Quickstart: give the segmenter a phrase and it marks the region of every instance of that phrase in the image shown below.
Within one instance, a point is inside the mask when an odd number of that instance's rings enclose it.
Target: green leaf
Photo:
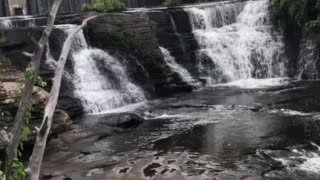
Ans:
[[[25,141],[29,140],[31,133],[31,131],[29,127],[25,126],[22,128],[21,139],[21,141]]]

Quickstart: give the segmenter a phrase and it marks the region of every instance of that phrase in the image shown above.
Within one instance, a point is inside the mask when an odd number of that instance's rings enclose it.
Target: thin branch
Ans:
[[[59,91],[61,86],[61,81],[65,65],[74,37],[87,23],[89,21],[95,18],[96,16],[91,17],[87,18],[83,21],[81,25],[76,27],[68,36],[65,42],[55,70],[55,76],[53,80],[53,85],[50,94],[48,102],[46,106],[42,124],[38,132],[37,133],[36,140],[32,154],[30,158],[29,164],[27,170],[28,176],[28,180],[39,180],[40,171],[43,159],[43,157],[47,141],[47,139],[51,129],[53,116],[57,103],[59,95]]]
[[[20,141],[22,129],[25,123],[25,117],[26,113],[30,106],[31,101],[34,82],[33,80],[26,78],[25,81],[25,85],[23,90],[21,99],[17,113],[15,117],[14,127],[11,132],[11,138],[9,143],[6,149],[6,153],[5,170],[6,177],[10,177],[11,173],[11,164],[13,159],[17,157],[17,151]],[[42,35],[35,49],[34,55],[31,60],[31,70],[37,74],[38,74],[40,64],[44,49],[45,45],[46,45],[54,25],[55,18],[59,8],[62,0],[55,0],[48,18],[47,26],[44,30]]]

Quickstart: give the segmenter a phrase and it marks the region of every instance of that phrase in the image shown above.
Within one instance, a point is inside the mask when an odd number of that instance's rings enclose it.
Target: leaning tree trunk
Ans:
[[[15,117],[14,126],[11,132],[10,137],[10,142],[7,147],[6,150],[5,173],[8,178],[11,174],[11,165],[13,159],[17,157],[17,151],[20,141],[22,129],[25,123],[25,115],[29,108],[31,103],[33,87],[35,83],[31,78],[25,78],[24,87],[22,94],[21,100],[19,106],[19,108]],[[43,54],[44,48],[47,43],[53,27],[56,16],[62,0],[55,0],[50,13],[48,16],[48,20],[47,24],[39,41],[35,42],[36,46],[35,51],[31,59],[29,70],[38,75],[41,59]]]
[[[41,127],[37,131],[36,141],[34,147],[32,154],[30,158],[29,163],[27,170],[28,176],[28,180],[39,180],[40,170],[46,145],[48,135],[49,135],[52,124],[53,115],[56,107],[60,89],[63,72],[68,55],[75,35],[86,25],[88,21],[96,17],[95,15],[84,20],[81,25],[75,28],[68,36],[68,37],[64,43],[62,51],[55,70],[55,76],[53,80],[53,85],[50,93],[49,100],[45,108],[45,111]]]

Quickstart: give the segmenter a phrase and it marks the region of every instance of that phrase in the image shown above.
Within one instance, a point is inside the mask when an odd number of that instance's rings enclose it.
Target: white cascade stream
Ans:
[[[160,47],[160,49],[168,66],[175,72],[176,72],[180,75],[181,79],[191,85],[194,84],[195,84],[196,81],[195,80],[189,72],[182,66],[175,61],[175,59],[166,48],[162,47]]]
[[[91,114],[105,113],[132,104],[142,102],[146,100],[143,90],[132,82],[128,76],[126,69],[119,61],[118,59],[112,56],[107,52],[100,49],[92,48],[89,47],[82,31],[81,31],[76,35],[71,51],[73,68],[74,72],[70,74],[72,82],[75,88],[74,93],[81,101],[86,113]],[[64,25],[59,27],[68,34],[72,31],[74,25]]]
[[[200,46],[198,53],[198,65],[201,78],[207,79],[207,83],[210,85],[223,82],[227,82],[244,79],[257,78],[263,78],[286,77],[286,67],[285,69],[286,58],[282,57],[284,50],[284,45],[281,34],[273,31],[269,11],[269,0],[259,0],[255,1],[240,2],[229,4],[228,3],[217,6],[208,6],[186,7],[185,9],[188,13],[192,26],[194,35]]]
[[[13,16],[11,17],[0,17],[0,29],[12,29],[20,27],[32,27],[36,26],[35,17],[29,16]],[[21,24],[17,23],[20,22]]]

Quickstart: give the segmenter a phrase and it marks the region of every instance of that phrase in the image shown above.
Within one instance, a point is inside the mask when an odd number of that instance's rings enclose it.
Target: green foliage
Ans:
[[[41,76],[40,76],[35,72],[31,70],[29,70],[24,73],[25,78],[31,80],[35,83],[41,87],[43,87],[47,86],[47,83],[44,81],[43,80]]]
[[[295,23],[299,27],[308,31],[319,32],[320,32],[320,0],[274,0],[273,6],[275,11],[276,17],[284,19],[286,19],[286,21],[290,20]]]
[[[93,4],[89,5],[90,4],[87,4],[82,7],[82,11],[88,11],[105,12],[109,12],[122,11],[126,9],[126,7],[124,3],[120,2],[120,0],[96,0]]]
[[[25,166],[24,166],[22,162],[17,159],[14,159],[12,163],[12,169],[13,175],[8,178],[8,180],[25,180],[26,178]]]
[[[306,24],[307,31],[318,32],[320,32],[320,20],[313,20],[315,21],[311,21]]]
[[[22,129],[21,137],[21,141],[28,141],[31,134],[31,131],[29,127],[28,126],[24,126]]]
[[[15,158],[11,163],[12,171],[13,174],[9,177],[7,178],[4,173],[0,170],[0,180],[25,180],[26,178],[25,166],[23,164],[19,159]],[[26,124],[22,129],[22,131],[20,141],[20,147],[22,151],[24,150],[23,143],[24,141],[28,141],[30,139],[31,131],[29,127],[27,126],[30,124],[31,116],[32,118],[31,111],[34,109],[31,107],[29,107],[27,112],[25,116]],[[22,156],[22,154],[20,150],[18,152],[18,157],[21,158]],[[1,167],[1,163],[0,161],[0,165]]]
[[[305,3],[307,1],[303,0],[275,0],[274,3],[274,7],[275,5],[276,12],[275,12],[277,16],[281,16],[288,15],[299,23],[302,19],[303,11],[304,13]]]
[[[7,41],[8,40],[4,37],[0,36],[0,43],[6,43]]]
[[[179,6],[183,3],[182,2],[181,0],[166,0],[164,4],[164,5],[169,6]]]
[[[14,159],[12,162],[11,167],[12,165],[12,170],[13,174],[9,177],[7,178],[4,173],[0,170],[0,180],[25,180],[26,178],[26,174],[27,176],[25,169],[25,167],[23,163],[17,159]],[[1,165],[1,161],[0,163]]]
[[[0,170],[0,180],[5,180],[5,176],[3,172]]]
[[[30,139],[31,133],[31,128],[30,130],[29,126],[32,116],[31,112],[33,109],[31,105],[28,109],[28,110],[25,115],[25,125],[22,129],[21,138],[20,136],[21,142],[28,141]],[[23,145],[22,143],[20,147],[23,149]]]

